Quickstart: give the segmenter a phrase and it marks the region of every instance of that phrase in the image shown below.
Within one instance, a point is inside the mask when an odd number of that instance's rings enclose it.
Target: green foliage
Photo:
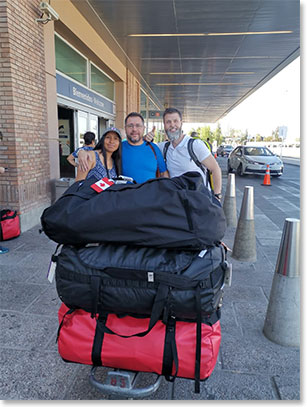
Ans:
[[[161,142],[166,140],[165,134],[163,130],[156,130],[155,133],[155,138],[154,140],[156,143]]]
[[[258,142],[263,141],[263,137],[259,134],[256,134],[256,141]]]
[[[224,143],[225,139],[225,138],[222,134],[221,126],[219,122],[214,132],[214,140],[218,141],[217,142],[217,145],[219,145],[223,143]]]
[[[191,136],[192,132],[196,132],[198,135],[198,137],[204,141],[207,141],[207,138],[209,138],[211,144],[215,140],[216,140],[218,145],[223,143],[225,141],[225,137],[222,134],[221,126],[218,122],[217,128],[213,131],[211,130],[210,126],[200,127],[196,129],[192,129],[190,133]]]
[[[276,129],[272,131],[272,140],[266,140],[269,141],[282,141],[282,139],[283,138],[279,137],[279,127],[276,127]]]

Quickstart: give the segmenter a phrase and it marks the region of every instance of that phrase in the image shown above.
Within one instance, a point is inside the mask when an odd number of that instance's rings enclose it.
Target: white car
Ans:
[[[270,174],[277,177],[282,175],[284,166],[282,160],[270,151],[267,147],[261,146],[237,146],[231,153],[228,158],[227,164],[228,172],[235,170],[238,175],[241,176],[248,174],[257,174],[262,175],[266,173],[267,163],[270,167]]]

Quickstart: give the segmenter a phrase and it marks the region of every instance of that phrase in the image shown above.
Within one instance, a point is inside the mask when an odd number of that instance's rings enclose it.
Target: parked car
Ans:
[[[270,166],[270,174],[277,177],[282,175],[284,166],[282,160],[270,151],[267,147],[263,146],[237,146],[232,152],[229,156],[227,163],[228,172],[235,170],[238,175],[241,176],[248,174],[265,174],[267,164],[271,165]]]
[[[224,156],[228,157],[231,152],[232,152],[233,148],[231,145],[220,145],[217,150],[217,156]]]

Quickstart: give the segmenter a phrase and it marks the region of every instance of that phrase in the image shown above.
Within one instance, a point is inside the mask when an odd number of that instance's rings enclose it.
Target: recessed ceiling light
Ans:
[[[200,75],[203,73],[201,72],[152,72],[148,74],[152,75]]]
[[[142,60],[169,60],[167,61],[176,60],[220,60],[247,59],[279,59],[279,58],[272,56],[246,56],[240,57],[236,56],[216,57],[218,56],[214,57],[184,57],[180,58],[172,57],[149,57],[139,58]]]
[[[261,31],[259,32],[241,32],[219,33],[179,33],[173,34],[169,33],[159,34],[130,34],[127,36],[134,37],[191,37],[212,36],[225,36],[246,35],[260,35],[281,34],[290,34],[294,32],[292,31]]]
[[[243,75],[247,74],[245,75],[251,74],[255,74],[255,72],[225,72],[226,75]]]
[[[217,86],[224,85],[222,86],[229,85],[237,85],[241,86],[246,84],[238,83],[157,83],[154,85],[159,86]]]

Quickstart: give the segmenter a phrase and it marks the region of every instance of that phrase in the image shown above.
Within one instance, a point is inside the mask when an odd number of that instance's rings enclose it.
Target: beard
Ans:
[[[182,132],[182,128],[179,129],[171,132],[172,131],[166,131],[166,133],[168,137],[168,139],[172,142],[178,140],[180,137]]]
[[[133,144],[139,143],[142,139],[142,136],[138,135],[132,135],[134,136],[128,135],[126,135],[127,139]]]

